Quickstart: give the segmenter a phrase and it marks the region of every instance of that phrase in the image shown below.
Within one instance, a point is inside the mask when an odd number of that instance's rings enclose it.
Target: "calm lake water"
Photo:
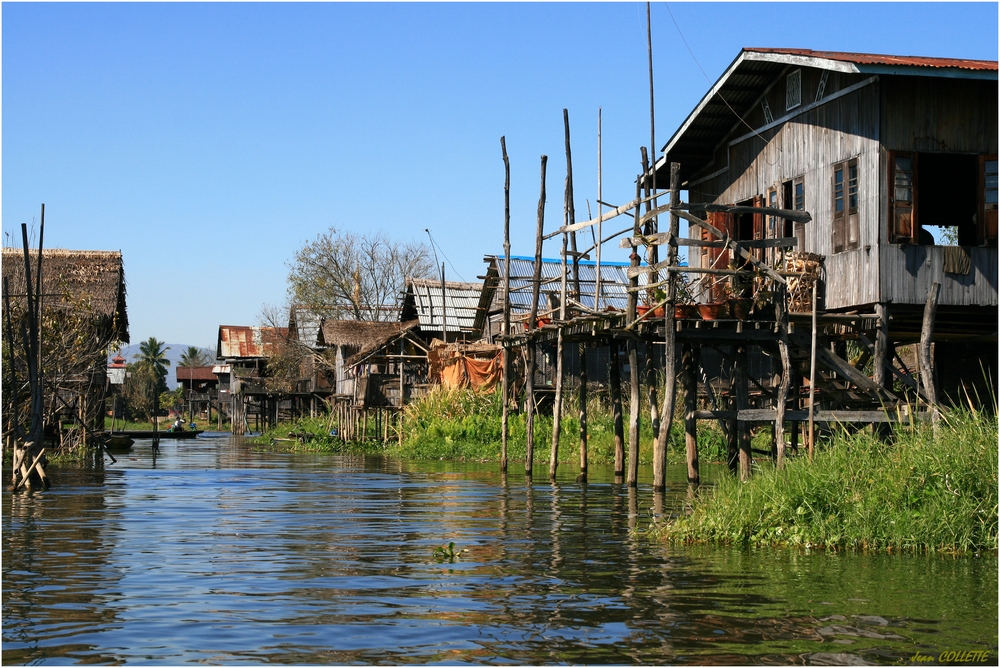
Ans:
[[[2,658],[4,664],[129,663],[157,664],[372,663],[856,664],[922,663],[917,654],[937,662],[943,652],[986,651],[986,663],[997,664],[997,555],[962,558],[861,555],[680,547],[649,542],[631,529],[648,527],[655,512],[682,510],[687,490],[683,465],[671,467],[669,492],[655,505],[647,478],[635,492],[614,483],[609,470],[595,469],[588,485],[576,484],[571,466],[557,485],[547,481],[547,467],[528,485],[518,464],[504,482],[494,464],[414,463],[387,459],[259,452],[222,435],[185,442],[164,441],[155,461],[147,440],[99,472],[51,469],[54,487],[44,493],[3,493]],[[434,553],[451,542],[460,554],[452,561]]]

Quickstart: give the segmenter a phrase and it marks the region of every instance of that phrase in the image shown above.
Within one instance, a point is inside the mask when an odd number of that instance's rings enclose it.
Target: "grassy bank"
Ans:
[[[327,418],[304,419],[280,425],[249,441],[259,447],[286,450],[338,452],[376,452],[414,460],[499,461],[500,455],[502,409],[499,392],[478,392],[471,390],[439,389],[406,407],[402,422],[402,443],[394,437],[386,447],[379,442],[345,443],[329,435],[329,429],[338,425]],[[595,464],[611,464],[614,460],[614,429],[613,416],[605,398],[593,397],[588,402],[588,461]],[[560,440],[559,462],[579,462],[579,411],[574,398],[565,401]],[[699,430],[699,456],[704,461],[725,461],[726,444],[721,432],[713,425],[701,423]],[[526,453],[526,415],[512,413],[509,417],[508,457],[510,461],[523,461]],[[536,416],[534,429],[535,439],[535,461],[540,464],[549,461],[553,420],[550,413]],[[648,403],[644,401],[641,408],[643,418],[640,434],[640,464],[649,465],[652,460],[652,435]],[[669,441],[670,459],[683,458],[684,446],[683,425],[675,418]],[[304,444],[287,436],[291,433],[306,432],[314,436]],[[627,449],[629,406],[622,407]]]
[[[802,458],[791,462],[780,472],[764,464],[746,484],[729,478],[699,495],[691,512],[655,529],[660,536],[669,540],[745,545],[785,545],[864,550],[965,552],[997,549],[997,451],[998,425],[996,417],[954,410],[946,414],[935,433],[929,425],[899,426],[892,443],[883,443],[868,432],[838,433],[816,454],[814,463]]]
[[[496,461],[500,456],[502,405],[499,392],[479,392],[453,389],[436,391],[407,407],[403,423],[403,444],[395,451],[401,456],[413,459],[442,459]],[[587,418],[588,430],[588,461],[597,464],[611,464],[614,460],[614,418],[606,397],[592,397],[588,402]],[[565,400],[560,435],[559,462],[577,462],[579,457],[579,408],[574,396]],[[703,422],[699,431],[699,456],[706,461],[721,461],[725,459],[726,445],[721,431]],[[550,413],[536,416],[534,428],[535,443],[534,460],[540,463],[549,461],[554,417]],[[523,413],[509,415],[508,458],[512,461],[524,460],[526,452],[526,417]],[[642,416],[640,435],[640,464],[651,464],[653,437],[648,404],[644,401],[640,408]],[[683,425],[675,416],[668,447],[675,456],[683,457],[684,447]],[[623,407],[623,420],[627,448],[629,407],[626,401]]]

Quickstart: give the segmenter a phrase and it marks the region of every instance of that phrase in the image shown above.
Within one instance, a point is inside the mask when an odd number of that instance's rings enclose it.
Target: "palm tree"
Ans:
[[[185,352],[181,356],[179,360],[178,366],[195,367],[205,366],[207,362],[207,356],[204,351],[194,346],[189,346]]]
[[[145,365],[154,370],[159,381],[160,387],[157,392],[166,390],[166,385],[165,381],[167,373],[166,367],[172,363],[167,359],[165,354],[169,347],[164,348],[164,342],[158,341],[155,337],[151,337],[146,341],[141,342],[139,346],[139,353],[133,357],[139,362],[137,363]]]

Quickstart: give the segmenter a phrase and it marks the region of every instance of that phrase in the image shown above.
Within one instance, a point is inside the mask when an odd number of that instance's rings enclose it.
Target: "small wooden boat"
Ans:
[[[106,434],[104,440],[104,444],[107,449],[114,452],[126,451],[130,449],[134,443],[133,439],[120,433],[114,434]]]
[[[115,432],[113,436],[125,436],[134,439],[152,439],[155,435],[162,439],[191,439],[195,438],[205,430],[187,430],[175,431],[167,429],[154,432],[153,430],[124,430]],[[106,433],[109,437],[112,434]]]

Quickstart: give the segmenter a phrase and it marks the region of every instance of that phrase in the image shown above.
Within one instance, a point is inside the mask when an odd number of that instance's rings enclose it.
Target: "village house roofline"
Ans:
[[[853,53],[784,48],[763,48],[745,47],[703,97],[663,147],[663,154],[656,162],[658,185],[665,188],[668,176],[667,162],[680,162],[682,166],[682,185],[710,163],[715,145],[754,108],[782,71],[795,67],[805,67],[856,75],[891,75],[998,80],[998,61],[992,61]],[[802,113],[810,106],[804,103],[795,113]],[[718,108],[718,113],[706,113],[709,107]]]
[[[276,327],[246,326],[220,325],[219,330],[216,355],[219,360],[264,358],[272,356],[275,352],[274,347],[288,336],[288,329]]]
[[[317,344],[321,346],[347,346],[361,349],[379,342],[388,336],[393,336],[399,333],[402,325],[398,322],[392,321],[373,321],[339,320],[328,319],[323,322]]]

